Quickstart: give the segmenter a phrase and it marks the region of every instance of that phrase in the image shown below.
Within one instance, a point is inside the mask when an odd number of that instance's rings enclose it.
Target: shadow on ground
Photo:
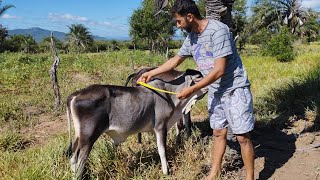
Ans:
[[[254,144],[256,158],[264,157],[264,167],[259,173],[259,180],[269,179],[277,169],[281,168],[292,157],[296,150],[295,142],[300,135],[306,132],[317,132],[320,128],[320,67],[317,67],[307,75],[303,76],[297,81],[293,81],[278,88],[271,90],[266,97],[259,98],[255,104],[255,112],[256,122],[254,131],[251,132],[253,144]],[[293,125],[297,119],[310,120],[306,116],[306,110],[314,112],[315,117],[310,127],[305,127],[300,133],[288,133],[288,130],[293,127]],[[201,122],[196,122],[192,125],[200,129],[202,138],[211,137],[212,133],[208,120]],[[225,171],[239,170],[243,167],[243,163],[241,163],[241,158],[237,158],[239,162],[233,163],[231,167],[225,167]],[[233,140],[228,140],[228,145],[231,149],[235,150],[240,154],[239,144]],[[204,168],[207,174],[209,168],[204,166]]]

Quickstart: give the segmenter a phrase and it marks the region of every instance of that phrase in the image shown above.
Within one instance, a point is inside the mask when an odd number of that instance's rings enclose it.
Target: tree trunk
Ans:
[[[135,73],[134,63],[133,52],[134,50],[129,51],[131,52],[130,55],[130,60],[133,71]]]
[[[207,0],[205,1],[206,11],[206,18],[208,19],[212,19],[220,21],[227,25],[230,29],[234,36],[235,30],[235,29],[232,18],[232,8],[234,1],[235,0]]]
[[[169,56],[169,47],[167,45],[166,52],[166,60],[168,60]]]

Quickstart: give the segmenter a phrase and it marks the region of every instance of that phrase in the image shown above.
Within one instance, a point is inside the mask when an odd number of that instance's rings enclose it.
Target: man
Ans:
[[[250,84],[248,80],[246,71],[237,52],[232,36],[227,25],[215,20],[209,20],[202,18],[194,1],[190,0],[176,0],[171,10],[175,18],[177,27],[183,29],[189,33],[177,55],[166,62],[157,68],[141,75],[138,81],[148,82],[154,76],[175,68],[183,62],[188,57],[192,56],[197,64],[198,68],[205,77],[201,81],[190,87],[184,89],[177,94],[177,98],[182,99],[186,98],[196,91],[204,87],[208,86],[208,108],[210,125],[213,130],[214,140],[212,151],[212,167],[207,179],[214,179],[220,177],[222,160],[226,147],[227,126],[231,128],[241,146],[241,152],[246,171],[247,180],[254,179],[254,152],[252,143],[250,139],[249,132],[253,129],[254,125],[252,98],[250,90]]]

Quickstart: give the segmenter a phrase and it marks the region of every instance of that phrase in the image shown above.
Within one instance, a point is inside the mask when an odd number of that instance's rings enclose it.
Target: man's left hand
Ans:
[[[181,90],[183,91],[178,92],[176,96],[177,98],[181,100],[189,97],[194,92],[194,88],[192,87],[188,87],[183,89]]]

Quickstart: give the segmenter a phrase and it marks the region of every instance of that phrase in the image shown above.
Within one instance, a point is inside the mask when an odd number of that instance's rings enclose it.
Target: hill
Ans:
[[[24,35],[30,34],[37,42],[41,42],[43,38],[47,37],[51,35],[51,32],[53,32],[54,37],[62,41],[64,41],[66,36],[66,33],[57,31],[53,31],[40,28],[36,27],[32,27],[34,28],[24,29],[18,29],[8,30],[8,34],[11,35],[19,34]],[[93,36],[95,40],[109,40],[113,39],[118,40],[127,40],[130,38],[128,37],[108,37],[110,38],[97,36],[93,35],[95,36]]]

